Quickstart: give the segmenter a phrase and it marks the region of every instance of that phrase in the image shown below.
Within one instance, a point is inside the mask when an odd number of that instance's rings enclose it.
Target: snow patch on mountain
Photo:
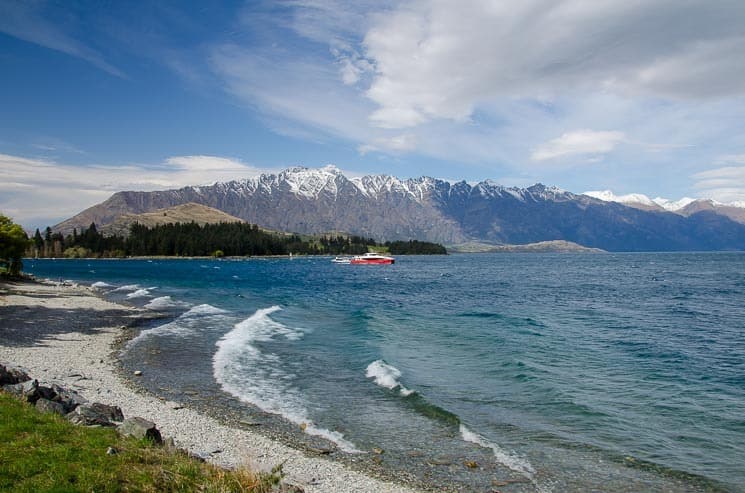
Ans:
[[[716,208],[723,207],[732,207],[745,208],[745,201],[725,203],[710,199],[697,199],[689,197],[684,197],[677,200],[672,200],[660,197],[652,199],[643,194],[634,193],[623,195],[616,195],[610,190],[605,190],[601,191],[589,191],[582,194],[607,202],[614,202],[633,205],[634,204],[652,207],[659,207],[670,212],[680,212],[693,203],[707,203]]]
[[[616,202],[626,204],[641,204],[647,206],[653,207],[660,204],[643,194],[634,193],[623,195],[616,195],[610,190],[605,190],[601,191],[592,191],[584,192],[585,195],[607,202]]]
[[[668,211],[675,212],[681,210],[690,204],[701,199],[694,199],[689,197],[685,197],[675,201],[659,197],[658,197],[653,200],[655,204],[656,204]]]

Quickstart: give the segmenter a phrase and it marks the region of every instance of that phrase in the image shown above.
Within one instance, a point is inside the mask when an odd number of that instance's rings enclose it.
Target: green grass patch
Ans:
[[[255,474],[244,468],[229,471],[199,461],[180,452],[175,452],[148,442],[119,436],[115,430],[108,428],[89,428],[72,425],[59,415],[41,413],[31,406],[0,391],[0,491],[27,492],[242,492],[260,493],[271,491],[281,478],[281,470],[270,474]],[[110,446],[120,451],[115,455],[106,455]]]

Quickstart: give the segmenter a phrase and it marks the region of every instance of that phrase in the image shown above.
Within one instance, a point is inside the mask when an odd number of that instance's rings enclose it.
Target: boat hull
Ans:
[[[363,258],[358,259],[353,259],[349,262],[352,264],[359,265],[387,265],[394,264],[395,260],[391,258],[377,258],[373,259]]]

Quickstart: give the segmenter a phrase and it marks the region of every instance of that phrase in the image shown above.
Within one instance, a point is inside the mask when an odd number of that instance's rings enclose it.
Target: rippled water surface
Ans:
[[[334,442],[342,455],[400,471],[435,486],[466,490],[541,491],[594,490],[613,491],[745,491],[745,254],[495,254],[400,258],[394,266],[333,265],[328,258],[221,260],[27,260],[26,268],[38,276],[95,284],[108,298],[167,313],[169,318],[145,330],[127,346],[124,363],[146,369],[144,384],[171,397],[202,395],[217,409],[260,409],[310,436]]]

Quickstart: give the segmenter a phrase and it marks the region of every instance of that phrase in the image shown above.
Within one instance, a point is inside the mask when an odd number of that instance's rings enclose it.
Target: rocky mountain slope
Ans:
[[[250,179],[157,192],[118,192],[107,200],[52,228],[67,231],[95,222],[101,226],[111,223],[122,214],[148,212],[191,202],[209,206],[268,229],[312,234],[339,231],[371,237],[378,240],[417,239],[452,244],[476,241],[497,244],[523,244],[554,240],[566,240],[588,247],[617,251],[745,250],[745,226],[713,210],[698,211],[687,216],[662,210],[646,210],[538,184],[528,188],[505,187],[489,181],[472,185],[465,182],[452,183],[427,177],[403,180],[391,176],[377,175],[349,179],[333,166],[319,169],[295,168]]]

